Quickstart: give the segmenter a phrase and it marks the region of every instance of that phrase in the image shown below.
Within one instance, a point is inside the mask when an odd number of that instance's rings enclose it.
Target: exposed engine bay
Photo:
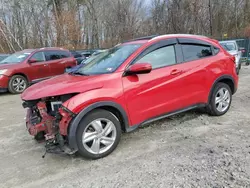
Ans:
[[[75,95],[73,94],[69,94],[60,96],[50,97],[43,99],[28,101],[23,102],[23,107],[28,108],[26,118],[26,126],[30,134],[30,135],[34,136],[36,140],[41,141],[45,141],[46,152],[53,152],[57,153],[60,152],[64,152],[70,154],[74,153],[76,151],[71,151],[67,146],[67,130],[70,122],[75,115],[69,110],[62,106],[63,103]]]

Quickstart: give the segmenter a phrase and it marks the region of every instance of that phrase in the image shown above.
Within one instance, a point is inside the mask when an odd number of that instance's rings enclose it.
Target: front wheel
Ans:
[[[212,92],[212,93],[208,106],[208,113],[211,115],[216,116],[220,116],[226,113],[229,109],[231,104],[232,96],[232,92],[230,88],[227,84],[219,82],[216,85]]]
[[[121,126],[120,122],[116,116],[112,113],[106,110],[98,109],[86,115],[81,121],[78,128],[76,137],[77,139],[78,151],[80,154],[82,156],[89,159],[97,159],[102,158],[110,154],[117,146],[120,140],[121,134]]]
[[[13,93],[14,94],[18,94],[23,92],[28,86],[28,82],[26,78],[24,76],[20,75],[16,75],[12,76],[9,82],[8,87],[9,92]]]

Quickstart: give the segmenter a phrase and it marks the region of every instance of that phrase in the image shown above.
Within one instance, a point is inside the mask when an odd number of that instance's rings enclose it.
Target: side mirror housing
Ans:
[[[29,59],[28,62],[30,63],[34,63],[38,61],[35,59]]]
[[[134,64],[129,67],[126,72],[126,75],[130,75],[141,74],[146,74],[151,72],[152,68],[151,64],[147,63],[137,63],[139,64]]]

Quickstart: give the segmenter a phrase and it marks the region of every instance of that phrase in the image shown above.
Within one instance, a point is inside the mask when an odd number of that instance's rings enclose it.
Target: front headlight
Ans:
[[[7,72],[8,69],[4,69],[0,70],[0,75],[1,75]]]

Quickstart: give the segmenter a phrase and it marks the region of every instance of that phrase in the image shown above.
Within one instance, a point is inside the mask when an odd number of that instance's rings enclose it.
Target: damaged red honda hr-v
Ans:
[[[236,91],[238,83],[238,77],[235,70],[235,59],[222,48],[217,41],[201,36],[177,34],[136,39],[119,45],[99,55],[85,66],[72,73],[55,77],[32,86],[22,93],[23,107],[28,108],[26,123],[29,133],[37,139],[45,138],[47,151],[54,151],[59,150],[70,154],[77,151],[84,157],[94,159],[104,157],[111,153],[118,145],[122,132],[130,132],[139,126],[168,116],[195,108],[204,107],[211,115],[220,116],[227,112],[231,104],[232,96]]]

